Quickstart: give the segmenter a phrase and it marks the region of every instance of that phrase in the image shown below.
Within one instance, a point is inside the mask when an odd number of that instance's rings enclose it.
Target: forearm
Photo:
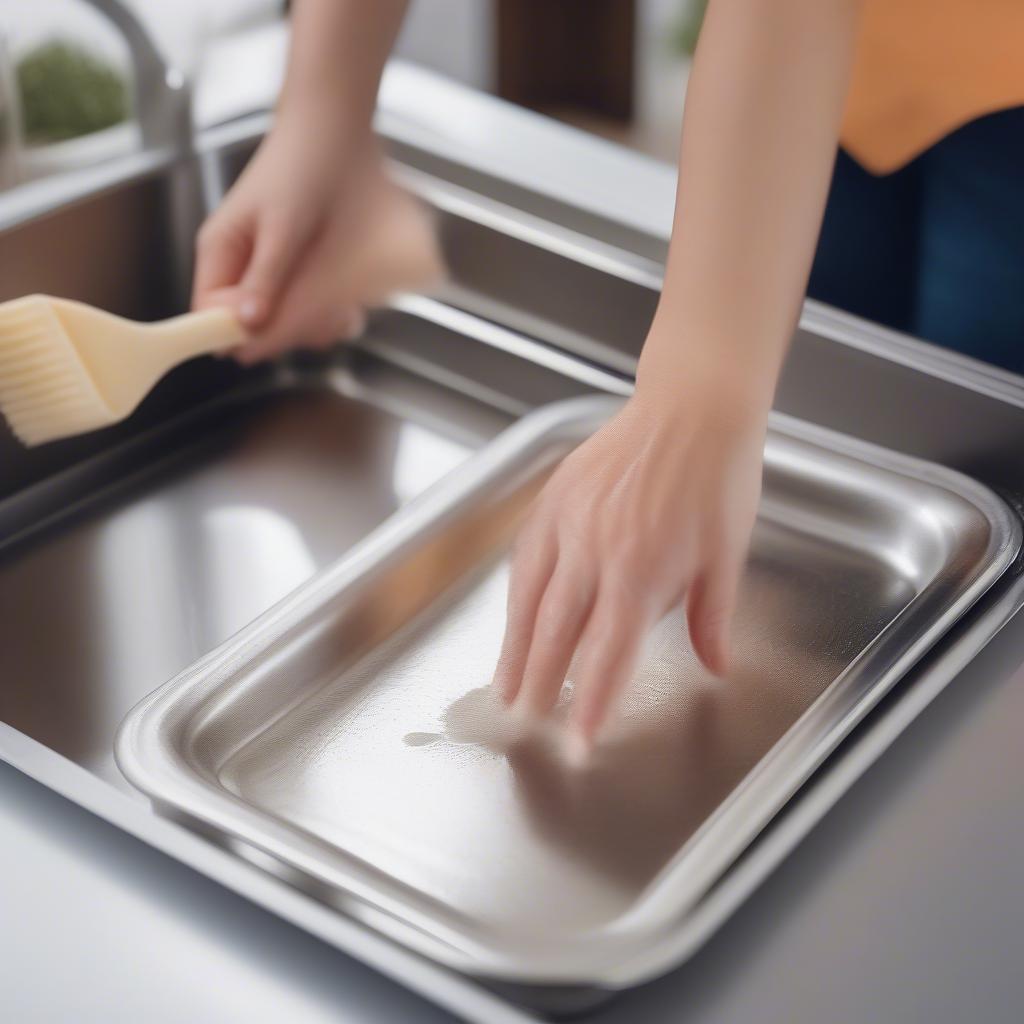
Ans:
[[[400,28],[409,0],[294,0],[292,16],[292,33],[287,73],[279,110],[284,117],[314,118],[319,131],[347,140],[366,134],[369,130],[382,71]]]
[[[860,4],[859,0],[711,0],[688,89],[674,227],[662,297],[640,364],[637,381],[643,390],[674,389],[686,379],[705,377],[710,387],[726,377],[766,411],[802,301],[833,165]]]

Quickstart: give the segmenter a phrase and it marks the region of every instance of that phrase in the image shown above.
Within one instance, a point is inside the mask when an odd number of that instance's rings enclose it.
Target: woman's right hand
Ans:
[[[712,674],[725,674],[729,659],[729,630],[760,494],[762,457],[770,389],[706,358],[709,369],[701,373],[694,358],[692,373],[677,381],[656,372],[653,384],[640,373],[636,392],[616,417],[567,457],[547,482],[518,538],[511,573],[506,631],[494,682],[504,700],[531,717],[551,712],[571,671],[575,684],[569,721],[571,741],[581,757],[589,749],[634,672],[647,633],[672,607],[685,602],[692,648]]]
[[[295,346],[322,348],[361,332],[366,307],[383,301],[393,290],[423,287],[439,277],[441,264],[430,221],[416,201],[388,179],[370,135],[355,141],[331,130],[330,115],[307,110],[282,115],[220,207],[208,219],[198,235],[192,307],[229,306],[252,336],[234,355],[244,364],[275,356]]]

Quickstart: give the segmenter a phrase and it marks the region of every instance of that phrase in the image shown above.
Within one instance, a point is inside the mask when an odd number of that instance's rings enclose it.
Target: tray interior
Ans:
[[[503,629],[507,563],[504,557],[463,581],[350,668],[343,663],[319,685],[233,749],[213,747],[216,782],[260,812],[291,824],[469,918],[503,930],[578,933],[607,924],[626,911],[715,807],[845,666],[916,593],[913,585],[867,554],[846,551],[777,524],[759,526],[737,621],[735,667],[728,680],[714,680],[695,662],[680,613],[665,618],[653,635],[623,713],[586,771],[567,764],[553,729],[523,739],[488,687]]]
[[[0,719],[118,786],[128,788],[112,757],[117,726],[133,705],[347,551],[398,508],[467,457],[483,441],[462,430],[449,398],[451,426],[427,415],[410,400],[383,406],[375,392],[340,368],[325,364],[300,374],[284,371],[196,403],[178,416],[129,441],[114,442],[68,470],[0,502],[0,604],[3,608],[3,684],[0,688]]]
[[[778,437],[767,451],[765,491],[735,623],[734,669],[724,681],[709,677],[692,655],[680,612],[669,615],[653,633],[621,715],[586,769],[567,763],[555,722],[526,736],[487,689],[503,630],[508,542],[542,476],[518,481],[499,501],[467,506],[435,523],[273,650],[231,674],[175,739],[184,769],[279,832],[282,827],[326,865],[340,866],[457,934],[543,939],[546,947],[607,931],[640,906],[671,860],[817,699],[888,635],[901,652],[914,637],[900,636],[896,624],[917,630],[934,619],[981,570],[991,544],[992,522],[966,498],[923,480]],[[866,692],[879,680],[860,681]]]

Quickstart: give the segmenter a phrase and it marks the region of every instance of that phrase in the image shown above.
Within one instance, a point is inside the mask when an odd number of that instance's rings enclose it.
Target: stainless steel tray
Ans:
[[[997,496],[962,475],[775,415],[767,442],[764,493],[737,619],[734,671],[720,682],[700,670],[688,648],[680,615],[668,616],[652,637],[623,716],[588,768],[573,769],[545,734],[517,744],[487,688],[503,627],[507,546],[525,507],[558,459],[602,422],[617,402],[588,397],[534,412],[395,516],[354,551],[133,709],[119,731],[116,754],[123,772],[165,813],[189,823],[335,906],[435,959],[478,976],[530,984],[625,987],[673,965],[676,935],[697,903],[866,712],[1004,571],[1020,548],[1020,527]]]

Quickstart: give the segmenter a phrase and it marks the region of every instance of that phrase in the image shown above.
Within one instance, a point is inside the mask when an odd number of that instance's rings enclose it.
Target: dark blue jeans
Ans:
[[[844,152],[839,153],[809,288],[810,296],[870,319],[1016,371],[1024,373],[1024,108],[1015,108],[978,119],[951,134],[901,170],[882,177],[869,174]]]

